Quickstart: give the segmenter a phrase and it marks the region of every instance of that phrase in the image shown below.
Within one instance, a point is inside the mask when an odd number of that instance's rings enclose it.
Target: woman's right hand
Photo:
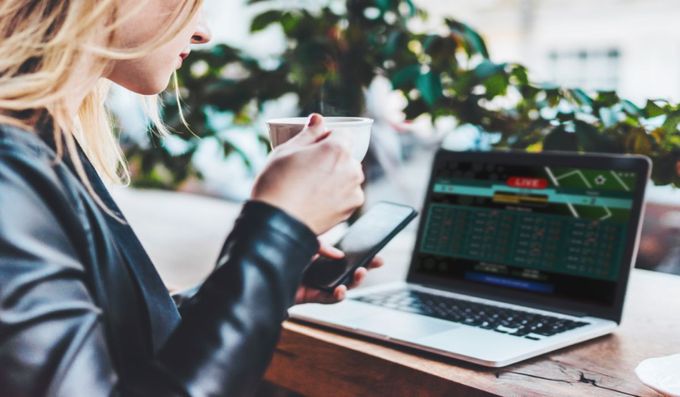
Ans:
[[[252,199],[265,202],[280,208],[309,226],[316,234],[320,234],[348,218],[365,201],[361,185],[365,179],[360,162],[352,158],[348,144],[333,136],[332,132],[325,131],[323,117],[317,114],[312,114],[306,127],[298,135],[275,149],[268,164],[256,180],[252,193]]]

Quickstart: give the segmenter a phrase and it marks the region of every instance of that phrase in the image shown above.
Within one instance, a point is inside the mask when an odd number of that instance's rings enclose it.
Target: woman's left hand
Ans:
[[[298,288],[295,299],[295,304],[308,303],[327,303],[327,304],[340,302],[344,299],[348,289],[354,288],[361,284],[369,270],[381,267],[384,262],[380,257],[374,257],[367,268],[361,267],[355,271],[352,283],[348,286],[344,285],[337,286],[332,293],[305,286],[303,285]],[[321,243],[318,255],[334,259],[339,259],[343,257],[344,253],[336,248],[325,243]]]

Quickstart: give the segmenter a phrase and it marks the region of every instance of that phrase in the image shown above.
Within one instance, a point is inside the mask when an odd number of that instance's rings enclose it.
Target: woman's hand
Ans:
[[[295,300],[295,304],[308,303],[336,303],[344,299],[348,289],[354,288],[361,284],[367,274],[368,270],[378,268],[383,265],[383,260],[379,257],[375,257],[371,262],[367,268],[361,267],[355,271],[352,283],[348,286],[343,285],[337,286],[332,293],[305,286],[300,286],[296,293]],[[324,256],[333,259],[339,259],[343,257],[344,253],[336,248],[321,242],[320,250],[318,255]]]
[[[252,193],[252,199],[261,201],[277,206],[307,225],[318,235],[345,220],[365,201],[361,187],[364,177],[361,164],[351,157],[350,151],[346,143],[334,137],[332,132],[326,131],[323,124],[323,117],[317,114],[312,114],[305,129],[290,140],[275,149],[268,164],[256,180]]]

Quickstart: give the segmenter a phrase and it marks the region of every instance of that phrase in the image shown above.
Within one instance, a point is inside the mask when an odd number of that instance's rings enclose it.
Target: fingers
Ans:
[[[360,207],[364,204],[365,200],[365,194],[363,190],[359,187],[356,188],[353,197],[352,203],[355,208],[355,209]]]
[[[348,155],[345,157],[350,157],[352,150],[352,143],[349,139],[347,135],[343,135],[335,134],[331,131],[329,131],[329,136],[326,142],[335,145],[341,149],[342,149],[343,154]]]
[[[337,207],[342,210],[343,217],[340,221],[345,220],[351,216],[357,208],[359,208],[365,203],[365,195],[361,185],[365,180],[365,175],[361,163],[352,157],[351,152],[344,142],[331,136],[316,147],[309,147],[309,150],[319,150],[322,154],[323,162],[318,164],[318,168],[333,174],[342,184],[335,184],[337,197],[343,197],[342,207]]]
[[[323,116],[314,112],[308,119],[307,124],[301,132],[293,138],[296,143],[302,145],[309,145],[323,140],[330,135],[330,132],[325,129]]]
[[[338,302],[344,300],[347,292],[347,286],[343,285],[339,285],[341,286],[336,287],[334,291],[333,292],[333,298]]]
[[[296,303],[303,303],[310,302],[326,304],[330,304],[339,302],[345,299],[348,290],[358,287],[365,279],[369,269],[374,269],[383,265],[384,261],[380,258],[376,256],[372,261],[367,268],[361,267],[355,271],[352,281],[349,286],[341,285],[335,288],[332,293],[305,287],[300,288],[296,296]]]
[[[349,287],[351,289],[358,287],[365,279],[369,270],[375,269],[380,267],[384,265],[384,260],[379,257],[374,257],[368,266],[368,269],[363,267],[358,268],[354,273],[353,280]]]
[[[348,167],[351,162],[351,152],[350,147],[344,140],[336,138],[330,131],[329,133],[329,137],[319,144],[318,148],[326,159],[331,160],[329,165],[335,167],[340,164]]]
[[[320,241],[319,255],[332,259],[340,259],[345,256],[344,252],[329,244]]]
[[[369,270],[374,269],[376,269],[381,267],[384,265],[384,261],[383,258],[377,256],[372,259],[373,260],[369,263],[368,268]]]
[[[344,284],[335,288],[332,293],[315,289],[308,288],[304,288],[303,299],[297,303],[311,303],[332,304],[344,300],[347,292],[347,288]]]
[[[348,185],[352,190],[348,198],[347,204],[349,205],[348,212],[350,216],[354,211],[362,206],[365,202],[365,194],[362,188],[362,185],[365,180],[365,176],[361,163],[351,158],[347,163],[348,164],[346,170],[349,174],[347,178],[351,181]]]
[[[322,135],[326,132],[324,126],[324,118],[320,114],[314,113],[309,116],[307,124],[303,132],[307,137],[311,138],[313,142],[317,140],[318,137]]]
[[[352,282],[349,287],[349,289],[352,289],[358,287],[364,280],[367,274],[367,269],[363,267],[360,267],[355,271]]]
[[[347,219],[364,203],[365,199],[362,187],[365,177],[360,161],[352,157],[350,146],[340,134],[336,137],[333,133],[325,132],[323,126],[323,116],[314,113],[309,119],[304,131],[291,140],[278,147],[267,167],[258,179],[253,190],[252,197],[262,199],[268,194],[273,197],[270,201],[306,222],[314,232],[318,234]],[[326,249],[323,245],[318,253],[331,258],[341,258],[342,254],[332,249]]]
[[[360,185],[364,183],[365,181],[365,175],[362,164],[358,161],[357,160],[354,164],[355,171],[354,171],[358,179],[357,178],[357,183]]]

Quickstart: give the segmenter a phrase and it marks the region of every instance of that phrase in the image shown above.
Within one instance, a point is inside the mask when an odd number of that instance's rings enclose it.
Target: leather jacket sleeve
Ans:
[[[26,158],[11,152],[3,152],[0,144],[0,396],[17,397],[39,395],[80,396],[120,395],[125,396],[231,396],[251,393],[264,372],[273,352],[287,308],[291,305],[304,268],[318,249],[316,237],[307,227],[278,209],[259,202],[247,202],[220,255],[218,267],[195,294],[181,306],[182,320],[162,348],[145,363],[135,363],[140,372],[132,379],[123,379],[119,368],[112,362],[112,348],[107,342],[102,317],[106,315],[95,302],[88,273],[78,253],[70,222],[77,218],[63,215],[76,210],[68,206],[56,180]]]

